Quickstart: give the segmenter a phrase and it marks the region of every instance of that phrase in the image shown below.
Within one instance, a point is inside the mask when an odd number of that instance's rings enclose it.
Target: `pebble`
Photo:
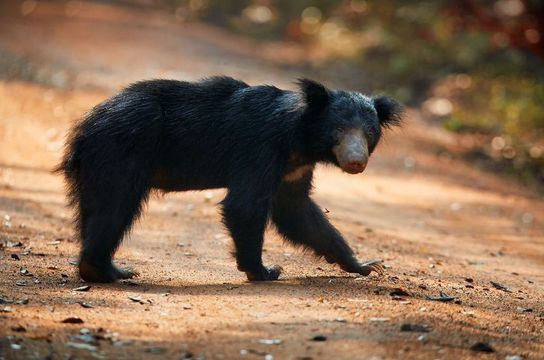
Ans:
[[[327,337],[324,335],[316,335],[310,340],[318,342],[323,342],[327,340]]]
[[[70,342],[65,343],[67,344],[67,346],[77,349],[82,349],[87,350],[93,352],[97,351],[97,347],[93,345],[89,344],[72,342],[68,341]]]
[[[278,345],[282,343],[282,340],[280,339],[259,339],[258,338],[257,343],[267,345]]]
[[[483,342],[479,342],[475,344],[469,348],[473,351],[478,352],[493,353],[496,351],[495,350],[492,346],[487,343]]]

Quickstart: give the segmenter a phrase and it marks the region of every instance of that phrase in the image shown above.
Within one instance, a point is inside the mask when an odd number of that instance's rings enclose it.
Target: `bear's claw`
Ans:
[[[375,272],[379,275],[383,274],[385,269],[383,265],[382,266],[383,260],[371,260],[365,262],[355,261],[354,263],[344,264],[340,264],[341,269],[347,272],[352,273],[357,273],[364,276],[368,276],[371,272]]]
[[[139,277],[140,273],[129,267],[118,267],[110,263],[103,265],[96,265],[81,259],[79,266],[79,273],[82,279],[87,282],[102,283],[112,283],[118,280],[129,279],[135,277]]]
[[[360,268],[358,272],[360,274],[364,276],[368,276],[371,272],[375,272],[379,275],[383,275],[383,274],[385,270],[384,266],[382,265],[383,261],[381,260],[372,260],[362,263],[360,263]]]
[[[272,266],[268,267],[263,266],[259,272],[246,272],[249,281],[273,281],[278,279],[282,271],[282,267],[277,265]]]
[[[117,274],[117,279],[127,279],[136,278],[140,277],[140,273],[132,268],[133,267],[114,267]]]

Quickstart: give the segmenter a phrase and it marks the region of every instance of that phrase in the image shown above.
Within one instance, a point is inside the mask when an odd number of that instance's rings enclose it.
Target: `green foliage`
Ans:
[[[535,78],[508,76],[491,77],[491,76],[480,75],[473,77],[471,89],[461,94],[457,99],[459,104],[455,108],[450,121],[463,125],[464,129],[489,133],[503,134],[515,138],[521,137],[535,141],[544,137],[544,83]]]
[[[456,96],[457,105],[448,119],[444,123],[445,128],[452,131],[474,132],[488,134],[491,142],[482,146],[480,152],[495,160],[495,169],[506,171],[516,174],[528,183],[538,182],[542,185],[544,178],[544,83],[538,79],[520,76],[505,75],[494,77],[487,75],[473,76],[472,87]]]

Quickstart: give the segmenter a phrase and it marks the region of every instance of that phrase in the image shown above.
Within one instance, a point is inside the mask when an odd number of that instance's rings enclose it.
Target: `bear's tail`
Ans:
[[[62,174],[67,185],[67,193],[70,207],[76,205],[79,192],[80,176],[81,143],[82,141],[79,135],[79,126],[76,125],[71,131],[68,136],[65,146],[64,154],[59,164],[53,169],[53,173]]]

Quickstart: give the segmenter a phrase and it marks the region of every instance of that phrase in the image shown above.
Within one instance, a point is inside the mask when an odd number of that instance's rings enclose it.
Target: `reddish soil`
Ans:
[[[153,197],[144,216],[116,255],[118,263],[133,265],[142,275],[132,282],[104,285],[90,284],[89,291],[73,291],[84,284],[78,277],[74,264],[78,251],[65,200],[62,179],[49,171],[60,158],[62,140],[71,123],[92,106],[134,80],[153,77],[194,79],[213,74],[227,74],[255,83],[265,82],[288,87],[300,73],[286,66],[271,48],[232,36],[200,23],[180,23],[170,14],[75,2],[41,2],[24,17],[21,2],[3,2],[0,6],[0,56],[5,75],[0,85],[0,359],[149,358],[255,359],[504,359],[515,354],[527,359],[544,359],[544,204],[540,195],[501,177],[486,173],[453,157],[461,139],[423,121],[415,108],[404,128],[388,134],[363,175],[351,176],[331,168],[318,168],[315,197],[362,259],[383,258],[388,268],[384,277],[357,278],[284,244],[271,228],[267,233],[265,262],[285,267],[280,282],[247,283],[230,256],[230,240],[221,226],[217,205],[225,192],[181,193]],[[429,332],[400,331],[403,324],[427,325]],[[476,343],[486,343],[496,351],[491,353],[470,350]],[[448,303],[429,300],[442,292],[456,299]],[[62,323],[70,317],[79,317],[83,323]],[[491,282],[503,284],[508,290],[496,289]],[[407,294],[390,295],[399,288]],[[311,340],[321,334],[327,341]]]

